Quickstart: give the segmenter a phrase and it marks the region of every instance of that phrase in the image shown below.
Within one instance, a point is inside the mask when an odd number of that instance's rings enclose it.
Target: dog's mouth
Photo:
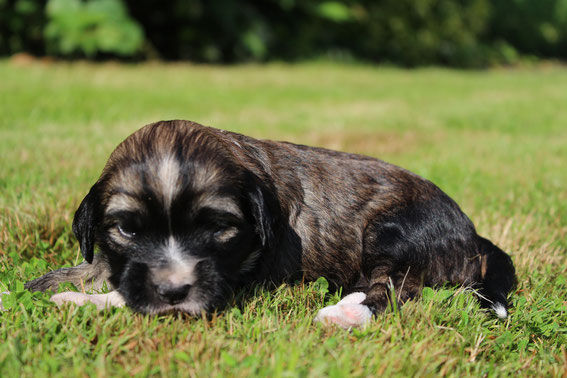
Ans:
[[[175,304],[170,304],[166,303],[154,304],[149,305],[142,309],[141,308],[142,312],[151,315],[162,315],[169,314],[182,313],[194,316],[198,316],[202,314],[206,310],[206,306],[202,303],[195,301],[189,300]]]
[[[186,293],[181,293],[176,297],[171,293],[164,297],[164,296],[154,289],[146,292],[146,298],[135,298],[129,306],[139,312],[152,315],[158,315],[180,313],[200,317],[204,312],[206,313],[224,303],[225,295],[215,295],[204,289],[199,285],[192,285]]]
[[[144,306],[138,306],[139,310],[144,313],[151,314],[183,313],[191,315],[200,315],[207,307],[206,303],[197,292],[199,288],[193,287],[178,288],[174,290],[170,290],[164,293],[163,289],[154,286],[152,291],[151,300]]]

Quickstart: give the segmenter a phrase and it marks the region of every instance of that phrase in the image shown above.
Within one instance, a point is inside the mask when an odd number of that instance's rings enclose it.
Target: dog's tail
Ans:
[[[480,301],[482,306],[494,310],[498,318],[503,319],[507,318],[508,314],[507,294],[514,288],[516,284],[515,268],[509,255],[504,252],[487,239],[479,237],[480,242],[481,266],[481,274],[482,280],[479,292]]]

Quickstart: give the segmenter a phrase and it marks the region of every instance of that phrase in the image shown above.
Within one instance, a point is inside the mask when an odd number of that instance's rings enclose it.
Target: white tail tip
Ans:
[[[492,308],[495,312],[498,318],[502,319],[506,319],[508,316],[508,314],[506,308],[501,304],[497,303],[493,305]]]

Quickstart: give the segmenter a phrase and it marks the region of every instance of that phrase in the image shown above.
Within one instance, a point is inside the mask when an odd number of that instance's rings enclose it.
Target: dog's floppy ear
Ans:
[[[81,203],[74,216],[72,228],[75,236],[79,242],[81,251],[83,257],[88,263],[92,263],[94,252],[94,248],[96,225],[98,222],[98,211],[100,204],[99,188],[97,184],[95,184]]]
[[[281,209],[274,194],[254,175],[251,181],[253,182],[248,193],[249,201],[253,218],[255,222],[256,231],[259,235],[262,247],[272,248],[275,241],[275,235],[277,230],[278,220],[281,216]]]

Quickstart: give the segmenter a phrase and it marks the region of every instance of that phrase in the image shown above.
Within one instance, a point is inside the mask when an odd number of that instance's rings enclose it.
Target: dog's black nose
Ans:
[[[191,285],[187,284],[186,285],[176,286],[168,284],[164,284],[156,286],[156,291],[162,301],[172,304],[176,304],[184,300],[189,292]]]

